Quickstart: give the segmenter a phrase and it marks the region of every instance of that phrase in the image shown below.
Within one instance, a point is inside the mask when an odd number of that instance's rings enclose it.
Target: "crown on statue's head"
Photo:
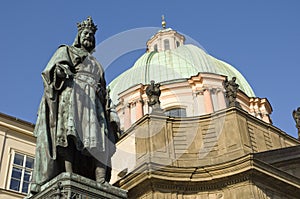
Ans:
[[[85,29],[89,29],[93,31],[95,33],[97,30],[97,25],[94,24],[92,19],[90,15],[88,18],[87,16],[87,20],[82,21],[84,22],[78,23],[77,24],[78,32],[80,32]]]

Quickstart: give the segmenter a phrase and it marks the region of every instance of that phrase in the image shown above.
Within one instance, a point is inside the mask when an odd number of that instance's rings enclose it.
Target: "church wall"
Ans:
[[[228,103],[225,97],[225,91],[223,86],[224,76],[205,73],[200,73],[196,76],[192,76],[188,81],[180,80],[173,82],[169,82],[161,83],[160,89],[161,91],[160,99],[161,103],[161,107],[164,111],[176,108],[184,108],[186,111],[186,116],[191,117],[213,113],[228,108]],[[120,94],[119,104],[117,107],[117,111],[121,121],[121,128],[125,131],[145,114],[151,113],[151,107],[148,106],[148,98],[145,92],[147,86],[139,84],[125,91]],[[271,123],[270,116],[272,109],[270,105],[266,99],[256,98],[250,98],[243,92],[239,91],[237,97],[238,106],[255,117],[267,123]]]
[[[127,168],[129,172],[139,165],[148,162],[179,167],[195,167],[222,163],[242,157],[247,154],[281,148],[291,145],[299,145],[298,141],[284,133],[275,127],[260,120],[237,108],[231,108],[229,109],[220,111],[213,114],[202,116],[187,118],[171,118],[164,116],[146,115],[137,123],[130,128],[124,138],[121,139],[121,143],[131,142],[135,146],[130,148],[132,154],[136,154],[135,159],[129,167],[119,168],[122,170]],[[129,144],[125,145],[119,144],[116,146],[123,151],[122,147],[128,148]],[[119,161],[127,157],[120,155]]]
[[[277,128],[271,125],[267,125],[260,121],[253,118],[252,119],[248,119],[247,124],[251,142],[251,146],[254,152],[259,152],[274,149],[292,146],[296,146],[294,145],[300,143],[298,141],[287,134],[281,131]]]
[[[134,167],[136,164],[136,153],[135,155],[136,149],[135,142],[135,138],[134,134],[131,134],[125,139],[117,143],[117,150],[115,154],[112,158],[113,166],[112,174],[112,178],[111,181],[114,182],[120,179],[122,176],[118,175],[125,169],[131,171]]]
[[[137,118],[135,116],[137,115],[136,108],[136,103],[131,103],[130,108],[131,122],[131,123],[135,123]]]
[[[148,138],[148,121],[142,121],[141,123],[137,123],[137,124],[131,127],[130,132],[123,137],[121,139],[116,145],[116,153],[113,155],[112,160],[112,168],[113,166],[111,183],[113,183],[121,178],[120,173],[121,175],[122,171],[126,171],[125,174],[133,170],[137,164],[137,161],[142,158],[145,158],[147,153],[142,149],[145,149],[147,144],[146,142],[146,138]],[[135,141],[139,139],[139,142]]]
[[[194,93],[194,97],[193,102],[194,102],[193,107],[194,114],[192,115],[204,115],[206,113],[205,110],[204,96],[197,93]]]
[[[185,82],[184,84],[180,83],[181,84],[172,85],[171,89],[168,85],[161,86],[162,93],[160,98],[161,104],[161,108],[165,110],[168,110],[174,108],[185,108],[187,116],[193,116],[194,114],[194,109],[198,109],[198,106],[193,107],[193,98],[191,89]]]

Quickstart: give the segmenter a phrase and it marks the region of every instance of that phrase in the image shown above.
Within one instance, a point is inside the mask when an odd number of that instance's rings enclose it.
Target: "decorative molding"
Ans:
[[[250,181],[252,174],[251,172],[247,172],[249,173],[245,173],[221,179],[222,180],[215,180],[198,183],[199,182],[176,182],[171,183],[167,181],[159,181],[155,182],[155,180],[153,181],[152,186],[155,190],[162,190],[165,192],[175,190],[186,193],[193,192],[207,191],[214,190],[220,190],[228,186],[240,183],[247,181]]]

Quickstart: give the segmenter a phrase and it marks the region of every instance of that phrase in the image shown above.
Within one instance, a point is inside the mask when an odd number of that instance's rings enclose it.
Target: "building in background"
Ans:
[[[185,44],[185,37],[174,30],[167,28],[163,20],[163,28],[150,38],[147,43],[147,52],[140,57],[132,67],[110,82],[111,98],[120,119],[120,125],[123,132],[117,144],[117,150],[112,160],[113,171],[111,183],[128,191],[129,198],[150,198],[215,199],[228,198],[232,199],[249,198],[298,198],[300,193],[300,150],[299,141],[274,126],[271,119],[272,107],[266,98],[257,97],[243,75],[231,65],[208,54],[203,49],[191,44]],[[23,198],[27,192],[34,159],[35,139],[32,134],[35,125],[0,113],[0,152],[1,156],[0,185],[0,198]],[[146,89],[152,80],[160,84],[160,107],[164,110],[164,114],[152,113],[152,108],[148,104]],[[239,86],[234,99],[230,99],[225,83],[235,78]]]
[[[29,185],[33,168],[34,160],[35,146],[36,140],[33,134],[34,124],[0,113],[0,198],[6,199],[15,198],[23,198],[28,193],[29,189]]]

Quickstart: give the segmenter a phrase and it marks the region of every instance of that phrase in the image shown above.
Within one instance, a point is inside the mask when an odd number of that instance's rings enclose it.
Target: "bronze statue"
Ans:
[[[92,56],[95,46],[95,34],[98,28],[93,22],[92,18],[88,16],[87,20],[77,24],[78,33],[72,46],[61,45],[50,60],[42,74],[44,85],[44,94],[41,101],[34,133],[37,138],[36,152],[36,156],[31,188],[31,192],[34,194],[40,191],[40,186],[62,172],[73,172],[101,183],[109,181],[110,175],[109,171],[110,157],[115,151],[114,145],[116,138],[110,127],[109,111],[107,103],[107,98],[106,83],[103,69],[99,62]]]
[[[294,110],[292,116],[293,114],[293,117],[296,123],[296,127],[298,130],[298,138],[300,141],[300,107],[298,107],[297,110]]]
[[[236,82],[236,77],[233,77],[231,81],[230,79],[228,82],[227,76],[224,82],[224,86],[226,91],[226,95],[225,95],[228,100],[229,106],[229,107],[236,106],[236,99],[239,86]]]

